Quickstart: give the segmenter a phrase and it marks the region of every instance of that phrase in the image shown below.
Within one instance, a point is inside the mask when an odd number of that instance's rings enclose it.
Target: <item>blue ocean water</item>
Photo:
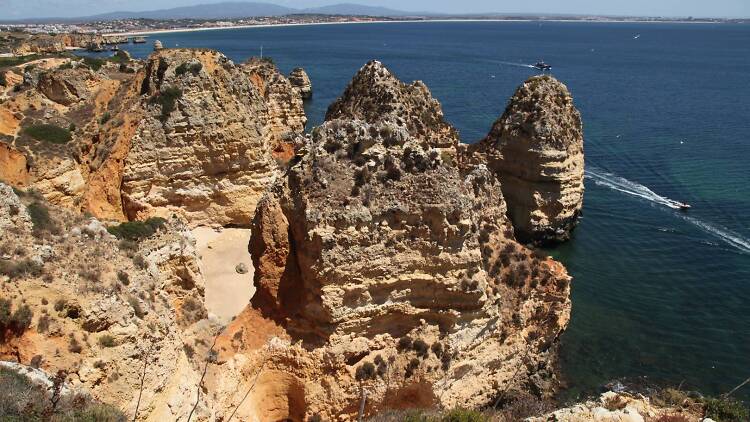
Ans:
[[[431,22],[258,28],[155,35],[166,46],[217,48],[238,63],[262,50],[285,72],[303,65],[314,83],[314,98],[305,106],[312,126],[321,122],[327,107],[343,90],[357,69],[370,59],[381,60],[404,81],[422,79],[442,104],[447,119],[458,128],[465,142],[473,142],[485,135],[518,85],[535,72],[524,65],[543,59],[554,66],[553,74],[569,87],[584,118],[587,171],[584,217],[572,240],[550,252],[565,263],[574,278],[572,321],[563,337],[562,368],[570,398],[591,391],[601,384],[617,378],[647,376],[656,382],[680,384],[714,394],[728,391],[750,375],[750,89],[750,25],[514,22]],[[138,57],[145,57],[151,50],[151,44],[125,47]],[[670,207],[676,199],[693,205],[687,214]],[[750,398],[750,387],[744,387],[739,397]]]

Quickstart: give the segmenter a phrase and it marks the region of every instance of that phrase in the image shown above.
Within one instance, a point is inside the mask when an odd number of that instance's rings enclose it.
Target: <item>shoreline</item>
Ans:
[[[721,24],[721,22],[689,21],[664,21],[642,20],[608,20],[604,21],[592,20],[575,20],[553,19],[546,20],[532,19],[430,19],[428,20],[384,20],[362,21],[326,22],[286,23],[280,24],[237,25],[210,27],[165,29],[123,32],[100,34],[104,37],[139,36],[143,36],[163,34],[238,29],[284,27],[307,26],[330,25],[373,24],[382,23],[428,23],[437,22],[441,23],[460,22],[537,22],[542,23],[546,22],[563,23],[644,23],[657,24],[661,23],[676,24]]]

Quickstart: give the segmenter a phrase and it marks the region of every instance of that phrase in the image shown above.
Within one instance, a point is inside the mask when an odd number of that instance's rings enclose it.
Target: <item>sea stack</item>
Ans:
[[[377,409],[438,406],[447,408],[491,406],[503,392],[531,391],[547,398],[555,388],[556,343],[570,316],[569,278],[562,265],[515,242],[498,181],[483,163],[467,164],[460,161],[456,132],[444,119],[440,106],[423,83],[403,84],[379,62],[370,62],[359,71],[340,99],[329,108],[326,122],[313,130],[301,156],[259,202],[253,222],[250,246],[255,272],[256,293],[249,308],[232,323],[217,342],[217,348],[239,337],[258,338],[257,330],[275,326],[273,347],[263,347],[258,343],[238,350],[248,362],[243,374],[255,369],[262,358],[273,371],[262,375],[248,401],[259,405],[245,411],[261,420],[278,420],[294,414],[299,421],[316,414],[323,420],[355,420],[363,389],[367,392],[366,417]],[[281,392],[270,399],[260,392],[270,388]]]
[[[508,213],[519,241],[546,244],[561,242],[568,239],[581,213],[584,187],[583,183],[584,171],[583,136],[581,117],[566,86],[550,75],[531,77],[518,88],[501,117],[495,122],[489,134],[476,147],[485,154],[488,166],[502,182],[502,189],[508,208]]]
[[[305,70],[301,67],[297,67],[290,72],[288,78],[292,85],[298,89],[302,98],[304,99],[308,99],[312,97],[312,84],[310,79]]]

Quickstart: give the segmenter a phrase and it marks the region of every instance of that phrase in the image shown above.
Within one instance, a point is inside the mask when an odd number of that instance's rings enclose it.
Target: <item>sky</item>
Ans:
[[[696,17],[750,17],[750,0],[553,0],[403,0],[332,0],[328,1],[314,0],[267,0],[267,2],[298,8],[318,6],[345,2],[388,7],[401,10],[452,13],[566,13],[579,14]],[[0,20],[45,17],[72,17],[85,16],[115,11],[141,11],[218,2],[220,0],[0,0]],[[265,0],[252,0],[260,2]]]

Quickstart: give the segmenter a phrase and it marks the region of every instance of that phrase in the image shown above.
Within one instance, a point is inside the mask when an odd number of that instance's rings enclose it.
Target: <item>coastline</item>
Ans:
[[[326,22],[294,23],[274,24],[240,25],[210,27],[165,29],[141,31],[120,32],[114,33],[102,34],[103,37],[140,36],[175,33],[238,29],[305,26],[332,25],[368,24],[387,23],[427,23],[438,22],[442,23],[459,22],[531,22],[580,23],[647,23],[656,24],[660,23],[681,24],[720,24],[720,22],[686,21],[664,21],[642,20],[608,20],[604,21],[586,20],[575,20],[553,19],[546,20],[530,19],[430,19],[428,20],[384,20],[362,21]]]

